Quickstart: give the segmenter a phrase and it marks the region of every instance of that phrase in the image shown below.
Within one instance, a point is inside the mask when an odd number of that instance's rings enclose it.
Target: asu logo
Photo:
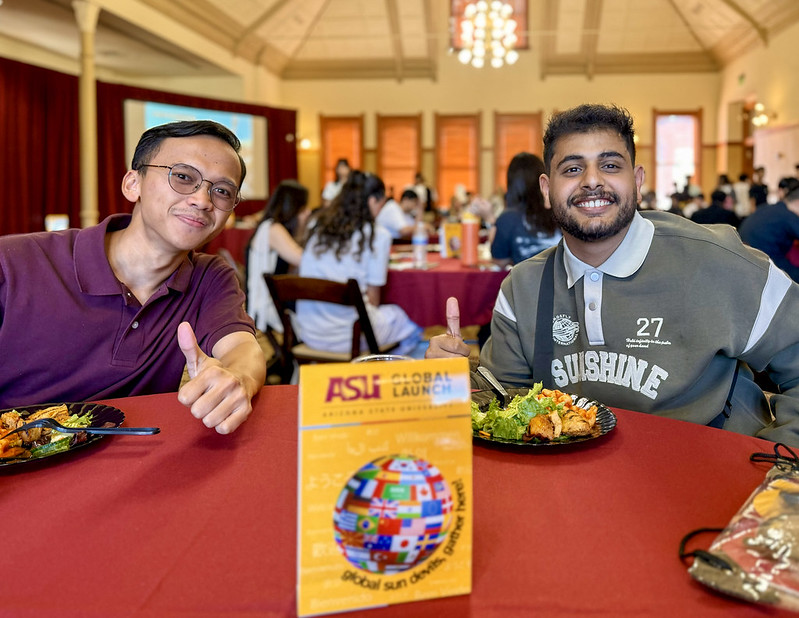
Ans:
[[[325,401],[330,402],[337,399],[341,401],[350,401],[360,399],[380,399],[380,392],[379,375],[369,376],[364,375],[360,376],[352,376],[344,378],[340,377],[334,377],[329,380]]]
[[[552,335],[555,342],[562,345],[571,345],[576,339],[579,332],[579,324],[571,320],[569,316],[561,313],[553,318]]]

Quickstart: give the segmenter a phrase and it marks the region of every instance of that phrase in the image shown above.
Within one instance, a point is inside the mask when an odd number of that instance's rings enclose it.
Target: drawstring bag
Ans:
[[[688,570],[691,576],[703,584],[718,591],[749,601],[799,611],[799,458],[794,451],[779,442],[774,448],[774,453],[753,453],[749,461],[774,463],[764,480],[754,491],[724,529],[703,528],[690,533],[680,543],[680,558],[684,561],[694,558]],[[720,532],[707,550],[699,549],[686,552],[686,544],[697,536],[712,532]]]

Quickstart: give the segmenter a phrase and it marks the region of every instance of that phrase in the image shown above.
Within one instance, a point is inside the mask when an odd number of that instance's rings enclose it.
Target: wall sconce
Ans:
[[[499,68],[506,64],[514,64],[518,59],[518,52],[514,49],[518,39],[516,33],[517,23],[513,18],[513,7],[509,3],[498,0],[479,0],[475,2],[470,2],[465,8],[459,26],[462,45],[457,57],[462,64],[470,64],[476,68],[482,68],[488,61],[493,68]]]
[[[296,141],[299,149],[304,150],[309,150],[312,146],[312,141],[308,138],[302,138],[301,136],[293,134],[286,134],[285,138],[287,142],[291,143]]]
[[[771,119],[776,118],[776,114],[767,112],[765,107],[761,102],[756,102],[751,113],[751,123],[757,128],[761,128],[767,125]]]

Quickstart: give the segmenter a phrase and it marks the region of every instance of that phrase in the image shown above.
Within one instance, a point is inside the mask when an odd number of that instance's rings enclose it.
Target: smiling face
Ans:
[[[128,171],[123,180],[122,190],[126,198],[135,203],[133,224],[138,219],[143,226],[144,233],[149,240],[164,250],[179,253],[194,249],[204,244],[222,230],[231,213],[213,207],[208,190],[209,185],[206,181],[191,195],[182,195],[171,188],[168,181],[169,169],[149,167],[136,171]],[[238,156],[231,146],[220,139],[206,135],[165,139],[148,163],[152,165],[172,165],[183,163],[193,166],[210,182],[226,181],[238,186],[241,175],[241,169]]]
[[[643,167],[633,165],[624,140],[612,130],[598,130],[585,133],[572,133],[559,138],[555,145],[549,174],[540,176],[541,190],[566,238],[570,248],[577,256],[585,244],[600,243],[612,250],[621,242],[632,220],[641,197],[640,189],[644,179]]]

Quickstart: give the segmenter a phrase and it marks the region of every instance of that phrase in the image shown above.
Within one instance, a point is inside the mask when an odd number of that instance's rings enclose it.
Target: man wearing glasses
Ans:
[[[193,252],[220,232],[240,197],[239,188],[246,174],[238,138],[222,125],[208,121],[184,121],[151,128],[142,135],[122,184],[123,195],[134,204],[132,214],[112,215],[95,227],[57,232],[0,237],[0,408],[61,401],[82,401],[178,390],[185,365],[191,379],[179,389],[178,397],[204,425],[224,434],[235,430],[251,413],[251,399],[265,381],[265,359],[255,337],[252,322],[243,309],[244,297],[233,271],[218,257]]]

